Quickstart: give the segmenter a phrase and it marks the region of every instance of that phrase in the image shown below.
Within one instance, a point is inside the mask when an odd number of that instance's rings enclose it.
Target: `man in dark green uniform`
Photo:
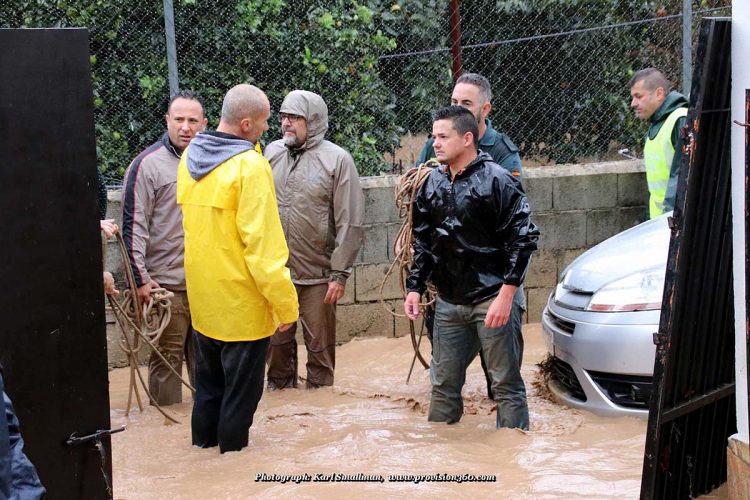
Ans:
[[[461,106],[471,111],[477,120],[480,138],[479,143],[479,149],[489,154],[495,162],[506,169],[515,177],[522,177],[522,168],[518,149],[506,134],[496,131],[488,117],[492,107],[491,101],[492,95],[490,83],[485,77],[475,73],[464,73],[457,81],[451,97],[451,104]],[[423,148],[417,161],[417,166],[434,157],[433,139],[429,138]]]
[[[682,137],[680,132],[686,121],[688,103],[685,97],[676,91],[670,91],[669,83],[662,73],[654,68],[648,68],[636,72],[630,82],[631,106],[640,120],[651,120],[644,148],[644,159],[650,196],[649,207],[649,217],[653,218],[674,209],[677,181],[682,155],[674,153],[682,150]]]

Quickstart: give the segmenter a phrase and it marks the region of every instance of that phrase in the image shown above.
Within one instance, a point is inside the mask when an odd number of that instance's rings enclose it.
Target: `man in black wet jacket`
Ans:
[[[487,365],[497,406],[496,426],[528,429],[529,423],[525,386],[520,374],[520,342],[509,323],[514,294],[523,281],[532,253],[537,247],[539,231],[529,218],[531,210],[521,184],[483,152],[478,152],[478,126],[471,112],[459,106],[450,106],[437,111],[433,125],[434,148],[438,161],[444,166],[434,170],[421,188],[415,200],[413,213],[414,257],[407,283],[407,294],[404,306],[406,314],[412,320],[419,316],[419,302],[429,280],[435,285],[437,292],[431,373],[433,388],[428,421],[458,423],[463,413],[462,391],[467,366],[481,348]]]

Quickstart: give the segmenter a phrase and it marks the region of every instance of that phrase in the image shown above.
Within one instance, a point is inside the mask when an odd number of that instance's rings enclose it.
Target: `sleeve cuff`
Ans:
[[[330,280],[340,284],[345,285],[349,276],[347,273],[339,271],[331,271],[330,274]]]

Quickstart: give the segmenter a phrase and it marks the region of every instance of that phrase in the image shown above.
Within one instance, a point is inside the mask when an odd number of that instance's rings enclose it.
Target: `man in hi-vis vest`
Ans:
[[[674,209],[677,181],[681,159],[679,154],[674,154],[682,148],[682,137],[680,131],[686,120],[688,105],[686,98],[676,91],[670,91],[670,84],[661,72],[652,67],[636,72],[630,82],[631,106],[640,120],[651,120],[644,148],[644,159],[650,196],[649,205],[649,218],[654,218]]]

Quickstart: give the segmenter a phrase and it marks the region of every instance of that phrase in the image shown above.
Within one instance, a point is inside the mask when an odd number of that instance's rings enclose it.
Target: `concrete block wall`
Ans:
[[[553,291],[559,276],[566,266],[587,249],[612,236],[645,220],[648,198],[643,162],[636,160],[575,165],[561,165],[553,167],[531,167],[525,169],[523,183],[533,211],[533,221],[539,226],[541,233],[539,249],[534,255],[525,283],[528,310],[526,319],[529,323],[539,321],[549,294]]]
[[[539,322],[547,298],[556,285],[560,272],[582,252],[607,238],[644,220],[648,196],[642,161],[621,161],[617,162],[525,168],[523,183],[533,211],[533,221],[539,226],[542,235],[539,250],[535,253],[525,284],[528,308],[526,321]],[[338,309],[337,339],[344,342],[354,337],[373,336],[399,336],[408,334],[408,321],[390,314],[402,311],[402,294],[396,271],[383,287],[384,304],[379,303],[381,283],[393,259],[393,244],[401,224],[394,202],[394,193],[398,176],[362,177],[366,206],[363,244]],[[123,275],[118,247],[112,243],[107,249],[107,268],[119,276]],[[120,222],[120,191],[109,192],[108,216]],[[110,350],[110,362],[117,353],[116,348]],[[116,335],[116,328],[110,323],[111,335]],[[115,363],[124,364],[124,357]]]

